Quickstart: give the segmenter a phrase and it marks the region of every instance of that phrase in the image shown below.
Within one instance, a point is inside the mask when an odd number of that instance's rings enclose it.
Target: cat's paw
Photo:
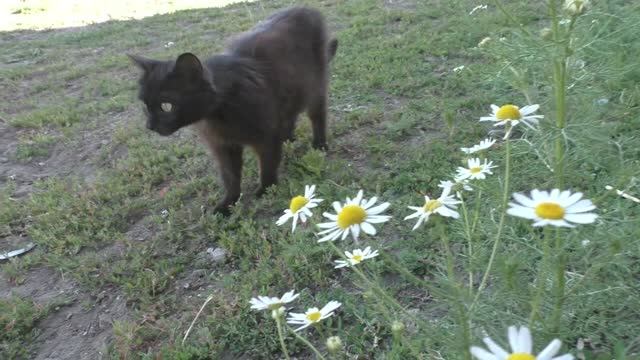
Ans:
[[[213,208],[212,213],[215,214],[219,214],[223,216],[224,217],[228,217],[231,213],[231,208],[232,204],[220,203]]]
[[[327,150],[328,152],[328,146],[326,142],[314,142],[312,145],[314,149],[315,149],[326,152]]]
[[[265,186],[260,186],[256,189],[255,194],[256,197],[259,198],[265,195],[268,191],[274,184],[270,184]]]

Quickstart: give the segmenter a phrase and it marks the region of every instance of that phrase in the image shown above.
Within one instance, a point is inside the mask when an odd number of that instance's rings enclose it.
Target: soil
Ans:
[[[64,304],[55,307],[45,318],[38,323],[38,334],[36,335],[31,358],[40,360],[75,359],[101,359],[106,352],[107,347],[112,338],[112,324],[114,320],[122,320],[127,319],[129,313],[123,296],[113,291],[106,290],[100,293],[97,297],[93,297],[81,291],[78,285],[50,268],[42,267],[30,270],[21,285],[14,285],[0,273],[0,298],[7,298],[13,295],[31,299],[38,306],[45,307],[51,304]]]

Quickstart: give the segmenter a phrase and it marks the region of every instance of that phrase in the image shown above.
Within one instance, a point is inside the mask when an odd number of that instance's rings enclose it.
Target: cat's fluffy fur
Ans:
[[[174,61],[161,61],[130,55],[131,59],[144,71],[140,81],[139,98],[146,104],[147,127],[162,135],[169,135],[186,125],[195,125],[217,161],[226,193],[214,210],[228,214],[229,207],[239,199],[240,191],[243,147],[248,145],[258,153],[260,168],[260,184],[258,195],[263,194],[268,187],[276,183],[283,141],[293,139],[295,123],[299,114],[306,111],[312,123],[314,148],[326,149],[326,133],[328,66],[337,49],[337,39],[329,40],[323,17],[319,11],[304,7],[297,7],[278,12],[260,23],[251,30],[234,38],[223,54],[212,57],[202,62],[192,53],[184,53]]]

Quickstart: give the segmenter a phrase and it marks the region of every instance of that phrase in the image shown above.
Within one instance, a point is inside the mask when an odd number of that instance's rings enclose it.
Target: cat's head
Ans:
[[[143,72],[139,82],[140,86],[138,98],[146,105],[145,111],[147,118],[147,128],[167,137],[182,127],[189,125],[202,119],[211,112],[215,104],[215,90],[206,72],[198,58],[190,53],[184,53],[174,61],[158,61],[134,55],[128,55],[131,59]]]

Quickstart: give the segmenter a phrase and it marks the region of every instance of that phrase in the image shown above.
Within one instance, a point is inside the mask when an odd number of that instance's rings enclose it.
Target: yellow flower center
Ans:
[[[437,200],[427,200],[423,208],[425,212],[432,212],[436,209],[442,206],[442,203]]]
[[[318,322],[321,318],[321,312],[319,311],[314,311],[316,312],[312,312],[306,315],[307,320],[308,320],[311,322]]]
[[[362,223],[366,218],[366,214],[365,210],[361,207],[357,205],[346,205],[338,215],[337,222],[338,226],[342,229],[346,229],[353,225]]]
[[[533,360],[537,359],[533,355],[526,353],[513,353],[508,356],[506,360]]]
[[[354,264],[358,264],[359,263],[363,260],[363,256],[361,255],[353,255],[351,259]]]
[[[298,211],[308,203],[309,201],[310,200],[303,196],[297,196],[293,198],[292,197],[290,204],[290,209],[292,213],[296,213]]]
[[[558,220],[564,218],[565,211],[563,207],[556,203],[548,202],[544,202],[539,204],[535,208],[535,212],[539,217],[545,219]]]
[[[497,119],[502,121],[507,120],[520,120],[522,116],[520,112],[518,107],[513,105],[507,104],[509,105],[504,105],[497,110],[496,115]]]
[[[469,169],[470,173],[475,175],[481,172],[482,170],[482,168],[478,166],[474,167],[472,167]]]

